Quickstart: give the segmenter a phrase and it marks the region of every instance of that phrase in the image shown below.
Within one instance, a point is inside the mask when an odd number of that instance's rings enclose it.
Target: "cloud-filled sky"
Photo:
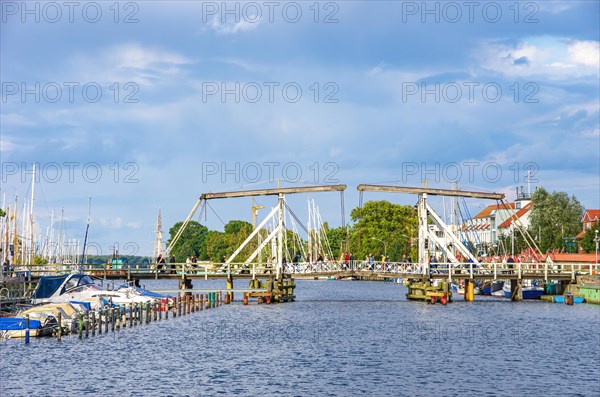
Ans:
[[[282,186],[345,183],[345,215],[358,204],[357,183],[383,183],[419,186],[426,176],[429,186],[448,188],[455,181],[466,189],[504,192],[512,201],[516,186],[526,185],[527,169],[532,169],[532,185],[574,194],[586,208],[600,208],[600,26],[599,1],[454,2],[370,1],[308,2],[204,2],[196,1],[74,2],[1,2],[0,60],[2,89],[0,117],[1,191],[4,208],[18,196],[20,210],[30,191],[32,163],[38,167],[35,201],[36,231],[44,236],[54,211],[55,221],[63,209],[68,237],[83,239],[90,196],[93,200],[90,239],[106,254],[115,243],[136,242],[142,255],[151,253],[158,209],[162,211],[165,235],[175,222],[183,219],[203,192],[275,187],[279,178]],[[216,230],[223,227],[221,220],[250,219],[250,199],[216,201],[201,222]],[[321,207],[321,216],[337,227],[341,222],[339,194],[312,195]],[[414,204],[415,197],[366,193],[364,198]],[[288,197],[300,219],[306,218],[306,196]],[[270,207],[275,201],[261,197],[258,202]],[[473,213],[486,203],[471,202]]]

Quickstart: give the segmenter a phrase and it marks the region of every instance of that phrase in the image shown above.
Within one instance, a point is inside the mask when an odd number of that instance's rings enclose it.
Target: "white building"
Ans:
[[[472,243],[476,246],[493,244],[497,242],[499,237],[509,235],[512,231],[514,227],[521,226],[527,228],[529,225],[529,214],[532,207],[531,194],[523,192],[522,186],[521,189],[517,188],[517,197],[516,201],[512,203],[492,205],[488,206],[471,219],[466,221],[462,228],[462,239]]]

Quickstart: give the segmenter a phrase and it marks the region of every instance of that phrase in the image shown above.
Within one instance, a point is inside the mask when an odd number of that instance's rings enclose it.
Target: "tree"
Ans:
[[[574,196],[569,197],[567,193],[563,192],[553,192],[550,194],[543,188],[538,188],[532,195],[533,206],[531,210],[529,232],[534,238],[538,246],[542,253],[550,250],[563,248],[565,245],[563,238],[569,237],[570,238],[575,237],[581,229],[581,225],[580,220],[584,212],[584,208]]]
[[[416,237],[418,226],[418,220],[413,206],[393,204],[387,201],[369,201],[361,208],[354,208],[351,213],[351,217],[354,224],[350,233],[351,249],[355,259],[361,259],[369,254],[380,255],[387,251],[387,255],[394,261],[400,260],[403,255],[412,255],[414,249],[410,243],[412,237]]]
[[[6,212],[1,208],[0,209],[0,217],[4,217],[6,216]]]
[[[338,259],[341,253],[342,253],[349,249],[348,246],[349,241],[347,239],[347,229],[343,227],[330,228],[327,222],[322,225],[326,232],[327,239],[329,243],[332,252],[335,258],[333,259]]]
[[[176,262],[181,263],[186,261],[187,257],[196,256],[199,260],[204,260],[208,259],[207,247],[206,242],[206,237],[208,232],[208,228],[195,221],[190,221],[174,247],[171,249],[171,254],[175,256]],[[183,222],[178,222],[169,230],[170,236],[168,243],[170,245],[173,238],[180,228]]]
[[[584,252],[589,253],[594,253],[596,245],[595,239],[596,235],[596,230],[599,230],[598,236],[600,237],[600,225],[596,224],[595,226],[587,230],[581,238],[580,245]]]
[[[225,237],[225,233],[218,231],[212,230],[208,232],[206,240],[207,250],[208,259],[213,262],[221,262],[222,256],[227,256],[228,252],[228,248]]]
[[[222,262],[224,256],[227,260],[253,231],[252,225],[247,222],[239,220],[233,220],[224,225],[224,232],[209,230],[206,241],[207,253],[207,258],[214,262]],[[240,262],[245,261],[250,254],[258,247],[257,238],[253,238],[232,261],[233,262]]]

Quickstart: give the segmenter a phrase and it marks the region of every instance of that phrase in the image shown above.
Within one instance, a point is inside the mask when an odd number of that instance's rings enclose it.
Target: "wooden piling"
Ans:
[[[85,337],[88,338],[89,336],[90,323],[88,322],[90,321],[89,314],[89,310],[86,309],[85,312]]]
[[[109,329],[109,320],[108,316],[109,314],[109,310],[107,307],[105,310],[104,322],[105,320],[105,333],[108,333]]]
[[[29,314],[26,314],[25,321],[25,344],[29,344],[30,340],[30,331],[29,327],[30,325],[30,321]],[[59,328],[60,330],[60,325]]]
[[[94,310],[91,311],[92,331],[92,336],[95,336],[96,328],[96,311]]]
[[[522,279],[517,279],[519,280],[511,280],[511,301],[521,301],[522,299]]]
[[[474,301],[474,280],[472,279],[467,279],[465,280],[464,293],[464,298],[465,300],[470,302]]]
[[[121,319],[122,321],[121,312],[121,307],[120,305],[115,308],[115,325],[117,330],[120,330],[121,326]]]
[[[110,311],[111,331],[114,332],[115,330],[116,323],[115,308],[111,306]]]
[[[248,305],[248,293],[246,292],[244,292],[243,301],[243,305]]]
[[[78,335],[79,339],[82,339],[83,337],[84,324],[84,320],[83,319],[84,315],[83,313],[79,313],[78,316]]]
[[[134,322],[134,318],[133,303],[130,303],[129,306],[129,311],[130,327],[133,328]]]

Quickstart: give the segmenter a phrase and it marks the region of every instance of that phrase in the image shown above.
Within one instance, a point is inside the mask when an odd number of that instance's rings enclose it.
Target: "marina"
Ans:
[[[403,284],[368,282],[346,282],[331,280],[297,280],[297,302],[281,305],[243,305],[242,293],[229,305],[175,318],[169,312],[169,319],[110,332],[80,340],[76,334],[62,337],[62,343],[53,338],[33,339],[25,350],[20,340],[10,340],[2,344],[3,390],[11,395],[35,394],[44,383],[27,377],[29,362],[35,360],[37,372],[54,377],[51,395],[102,393],[106,395],[213,394],[224,393],[236,395],[275,394],[283,387],[294,389],[296,394],[375,395],[432,395],[487,394],[490,386],[475,380],[490,376],[489,368],[493,367],[494,387],[503,389],[500,395],[537,394],[542,389],[551,395],[589,394],[597,385],[598,361],[597,329],[598,325],[597,305],[568,306],[537,301],[514,302],[483,297],[473,302],[458,300],[446,306],[409,302],[405,296],[407,289]],[[178,284],[173,279],[146,280],[146,288],[157,290],[175,290]],[[198,280],[197,288],[218,290],[223,281]],[[439,381],[425,383],[423,372],[433,373]],[[77,368],[95,368],[84,375]],[[150,359],[161,356],[169,365]],[[441,371],[439,361],[446,363]]]
[[[162,1],[59,2],[0,1],[0,71],[0,397],[64,396],[137,397],[252,396],[380,397],[511,396],[600,397],[600,0],[494,1]]]

